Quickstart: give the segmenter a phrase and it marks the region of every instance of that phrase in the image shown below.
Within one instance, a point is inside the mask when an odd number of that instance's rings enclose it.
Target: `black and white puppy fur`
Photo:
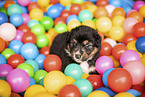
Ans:
[[[84,26],[82,25],[73,29],[69,32],[61,33],[63,34],[58,34],[53,41],[52,45],[50,49],[50,54],[55,54],[59,56],[62,60],[62,66],[61,70],[63,73],[67,65],[69,65],[71,63],[75,63],[79,64],[82,68],[83,72],[87,73],[88,74],[97,74],[95,67],[95,63],[96,59],[100,56],[101,42],[101,38],[96,30],[87,26]]]

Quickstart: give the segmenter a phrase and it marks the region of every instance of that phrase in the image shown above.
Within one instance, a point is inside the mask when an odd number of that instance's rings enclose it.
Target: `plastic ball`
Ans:
[[[4,55],[0,54],[0,65],[5,64],[7,63],[6,58],[5,59]]]
[[[114,65],[113,61],[110,57],[106,56],[102,56],[100,57],[96,60],[95,65],[96,70],[99,74],[103,74],[106,70],[114,67]]]
[[[92,20],[93,18],[93,16],[91,12],[87,10],[83,10],[79,12],[81,13],[78,14],[78,19],[79,17],[80,22],[82,22],[86,20]]]
[[[73,95],[75,97],[81,97],[81,95],[80,91],[77,86],[73,85],[69,84],[71,85],[67,85],[62,88],[59,92],[58,97],[67,97],[69,95]]]
[[[10,97],[22,97],[17,93],[11,92],[11,93]]]
[[[7,81],[1,80],[0,81],[1,86],[0,91],[0,96],[3,97],[10,97],[11,93],[11,87]]]
[[[56,25],[55,28],[55,32],[58,33],[62,33],[67,32],[67,25],[63,23],[60,23]]]
[[[144,19],[145,17],[145,5],[141,6],[143,7],[140,7],[139,11],[143,17]]]
[[[144,56],[142,57],[141,58],[141,62],[145,67],[145,56]]]
[[[33,9],[36,8],[40,8],[40,7],[37,2],[31,2],[28,6],[28,8],[27,8],[29,12]]]
[[[44,87],[44,76],[39,82],[38,84]]]
[[[112,25],[114,26],[118,26],[122,27],[122,25],[125,19],[125,17],[120,15],[116,15],[118,16],[114,16],[112,19]]]
[[[133,9],[129,11],[128,12],[126,15],[127,18],[129,14],[136,11],[137,10]]]
[[[135,24],[139,22],[135,19],[136,18],[129,17],[125,19],[123,23],[123,28],[126,33],[132,33],[132,29]]]
[[[128,43],[127,46],[128,51],[129,50],[133,50],[137,51],[136,47],[135,46],[136,41],[132,41]]]
[[[53,70],[61,70],[62,62],[59,56],[52,54],[48,55],[45,59],[43,65],[44,63],[44,69],[48,72],[52,71]]]
[[[34,97],[56,97],[56,96],[50,93],[46,92],[39,92],[35,94]]]
[[[0,77],[7,76],[8,73],[12,70],[13,70],[12,66],[11,66],[8,64],[4,64],[0,65]]]
[[[39,69],[44,69],[44,68],[43,64],[46,57],[45,55],[41,54],[39,54],[35,59],[36,62],[38,63]]]
[[[109,3],[109,4],[114,6],[117,7],[122,7],[122,0],[110,0]]]
[[[64,17],[66,20],[68,16],[70,16],[71,13],[69,12],[71,11],[65,10],[64,9],[61,13],[60,17]]]
[[[46,56],[48,56],[50,51],[50,47],[47,46],[40,49],[40,54],[42,54]]]
[[[45,33],[45,29],[41,24],[37,24],[35,25],[31,28],[31,32],[32,32],[37,36],[38,36]]]
[[[49,42],[47,36],[44,34],[40,34],[42,35],[37,36],[37,40],[36,44],[38,48],[42,48],[43,47],[48,46]]]
[[[39,21],[32,19],[26,24],[31,28],[36,24],[40,24]]]
[[[144,36],[145,36],[145,23],[143,23],[139,22],[141,23],[136,23],[133,27],[133,35],[138,38]]]
[[[63,5],[59,3],[55,5],[58,6],[61,12],[62,11],[65,9],[64,5]]]
[[[9,6],[7,10],[8,15],[10,16],[15,13],[17,13],[21,14],[22,12],[21,7],[17,4],[13,4]]]
[[[123,8],[119,7],[118,7],[114,9],[111,15],[113,17],[118,15],[121,16],[125,17],[125,10]]]
[[[13,4],[15,4],[15,2],[13,1],[5,1],[3,7],[6,9],[8,9],[9,6]]]
[[[141,59],[139,55],[136,51],[132,50],[127,50],[123,53],[122,54],[120,58],[120,62],[123,67],[126,63],[127,63],[131,61],[141,61]]]
[[[139,11],[140,8],[144,5],[145,5],[145,2],[143,1],[136,1],[133,5],[133,9],[134,9],[138,11]]]
[[[30,97],[31,96],[32,97],[36,94],[40,92],[47,92],[45,88],[43,86],[39,85],[35,84],[37,85],[33,85],[27,88],[27,90],[25,92],[24,96],[26,97]]]
[[[0,52],[2,52],[5,48],[5,42],[1,37],[0,40],[0,44],[1,44],[0,48]]]
[[[12,50],[13,49],[7,48],[6,49],[5,48],[1,54],[7,59],[12,55],[16,53]]]
[[[104,42],[108,42],[113,48],[117,43],[116,41],[110,38],[106,38],[105,37]]]
[[[20,53],[24,58],[25,59],[34,59],[38,56],[39,52],[37,47],[35,47],[37,46],[31,43],[27,43],[23,45],[20,51]]]
[[[23,32],[19,30],[16,31],[16,35],[14,39],[15,40],[23,41],[22,40],[22,39],[24,32]]]
[[[30,78],[30,83],[29,87],[36,84],[35,80],[31,77]]]
[[[90,93],[87,97],[98,97],[96,96],[103,97],[110,97],[107,93],[103,91],[97,90],[98,91],[94,91]]]
[[[67,85],[69,84],[73,84],[75,81],[72,77],[68,76],[66,76],[66,79],[67,83],[66,81]]]
[[[35,8],[31,10],[29,14],[31,19],[36,19],[34,20],[40,21],[43,17],[43,11],[42,10],[38,8]]]
[[[33,77],[34,75],[34,69],[30,64],[26,63],[22,63],[18,65],[17,68],[20,69],[24,70],[25,71],[29,74],[30,77]]]
[[[28,13],[27,7],[24,6],[20,6],[22,11],[22,13]]]
[[[0,37],[5,41],[10,41],[14,39],[16,35],[16,30],[15,26],[9,23],[3,23],[0,27]]]
[[[81,96],[86,97],[92,92],[93,88],[91,83],[86,79],[78,79],[80,80],[76,80],[74,83],[74,85],[76,85],[79,89],[81,93]]]
[[[18,31],[19,30],[23,32],[26,33],[31,31],[30,27],[27,25],[23,25],[22,23],[22,25],[18,27]]]
[[[77,64],[73,63],[70,64],[65,68],[64,73],[66,76],[70,76],[76,80],[81,79],[81,78],[83,74],[82,68]]]
[[[109,56],[110,55],[112,50],[112,46],[107,42],[102,42],[101,45],[100,55],[103,56],[104,55]]]
[[[88,79],[91,83],[93,87],[93,90],[95,90],[99,88],[104,86],[103,82],[102,81],[102,77],[100,75],[92,74],[93,75],[89,75],[87,78],[87,81]]]
[[[1,7],[0,8],[0,12],[2,12],[6,14],[7,16],[7,10],[5,8]]]
[[[115,6],[111,5],[106,5],[105,7],[109,15],[110,18],[111,16],[111,15],[113,11],[115,8]]]
[[[81,10],[81,5],[79,4],[72,4],[70,7],[70,13],[73,14],[78,15]]]
[[[53,5],[49,7],[47,11],[47,15],[52,18],[54,19],[60,16],[61,12],[61,11],[57,5]]]
[[[68,1],[64,0],[59,0],[59,1],[62,5],[67,6],[71,4],[72,2],[72,0],[66,0]]]
[[[59,17],[54,20],[54,25],[56,25],[60,23],[62,23],[66,24],[66,18],[64,17]]]
[[[20,0],[16,1],[19,2],[17,3],[23,6],[28,6],[28,5],[31,1],[32,0],[28,0],[22,1],[24,0]]]
[[[72,15],[68,16],[68,18],[66,20],[67,25],[70,21],[74,20],[78,20],[79,22],[79,19],[77,15]]]
[[[43,17],[40,21],[40,23],[44,26],[45,30],[48,30],[52,28],[54,24],[54,23],[53,19],[47,16],[45,17]]]
[[[135,97],[131,94],[126,92],[121,92],[117,94],[113,97]]]
[[[82,26],[83,25],[90,27],[94,29],[96,29],[95,22],[91,20],[84,20],[86,21],[82,22]]]
[[[25,44],[26,43],[31,43],[35,44],[37,41],[37,37],[34,33],[30,32],[26,33],[25,32],[22,38],[22,42]]]
[[[50,0],[37,0],[37,3],[42,7],[47,7],[45,6],[49,5]]]
[[[138,91],[134,89],[129,89],[129,90],[125,92],[132,94],[133,96],[137,96],[140,97],[141,95],[142,94]]]
[[[23,21],[23,18],[21,14],[15,13],[11,15],[10,18],[10,23],[11,23],[16,27],[20,27],[18,26],[22,25]]]
[[[33,77],[37,84],[39,83],[39,81],[47,75],[47,72],[44,70],[39,70],[35,72],[34,77]]]
[[[51,5],[52,4],[55,4],[59,3],[59,0],[50,0]]]
[[[97,0],[96,5],[99,6],[105,6],[109,4],[109,1],[107,0]]]
[[[122,40],[122,44],[123,42],[126,46],[129,42],[133,41],[136,41],[137,39],[133,34],[129,33],[127,35],[126,33]]]
[[[35,72],[39,70],[39,66],[37,62],[33,60],[26,60],[25,63],[27,63],[31,65],[34,69],[34,73]]]
[[[1,12],[0,13],[0,25],[4,23],[7,23],[8,21],[8,17],[5,13]]]
[[[132,78],[130,73],[125,69],[121,68],[116,68],[118,69],[114,69],[113,72],[112,70],[108,76],[108,84],[111,89],[115,92],[124,92],[130,89],[132,84]],[[122,80],[123,77],[124,80]]]
[[[23,71],[25,70],[17,69],[12,70],[10,73],[8,73],[7,77],[7,81],[10,85],[13,92],[19,93],[25,91],[28,87],[30,83],[30,77],[27,72]],[[19,80],[20,79],[22,80]]]
[[[49,93],[54,94],[58,94],[62,87],[64,87],[66,84],[66,77],[61,71],[53,70],[55,71],[51,71],[45,76],[44,81],[44,86]]]
[[[89,10],[92,14],[94,17],[94,13],[97,8],[97,6],[93,4],[89,6],[88,6],[87,10]]]
[[[105,7],[99,7],[95,10],[94,15],[94,17],[97,19],[101,17],[108,17],[108,13]]]
[[[137,61],[129,61],[131,62],[127,62],[123,67],[125,69],[131,74],[132,78],[132,83],[133,85],[137,85],[144,81],[145,70],[144,66],[141,62]]]
[[[143,22],[143,18],[142,14],[136,11],[135,11],[131,13],[127,16],[130,17],[134,18],[139,22]]]
[[[96,29],[97,27],[98,31],[104,34],[108,32],[112,26],[112,22],[111,22],[110,18],[106,17],[101,17],[97,20],[96,25]]]
[[[25,13],[22,13],[23,20],[23,24],[27,24],[29,22],[30,18],[29,14]]]

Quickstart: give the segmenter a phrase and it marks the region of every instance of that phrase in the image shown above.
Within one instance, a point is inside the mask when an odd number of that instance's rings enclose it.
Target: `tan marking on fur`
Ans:
[[[94,47],[94,49],[90,55],[88,56],[90,57],[94,55],[98,50],[98,48]]]
[[[77,40],[73,39],[73,40],[77,45]]]
[[[85,45],[90,41],[86,40],[82,42],[84,43],[83,44]]]

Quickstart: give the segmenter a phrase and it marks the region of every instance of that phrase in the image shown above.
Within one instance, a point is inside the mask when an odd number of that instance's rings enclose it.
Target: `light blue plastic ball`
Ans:
[[[40,24],[39,21],[35,20],[31,19],[33,20],[31,20],[26,24],[31,28],[36,24]]]
[[[26,60],[25,63],[27,63],[31,65],[34,69],[34,73],[35,72],[39,70],[39,66],[35,60]]]
[[[0,65],[5,64],[7,63],[6,59],[1,53],[0,55]]]
[[[46,58],[46,56],[42,54],[39,54],[35,59],[35,60],[37,63],[39,67],[39,69],[44,69],[43,63],[45,58]]]
[[[79,13],[78,17],[81,23],[82,22],[88,20],[92,20],[93,18],[93,17],[92,13],[88,10],[83,10]]]
[[[23,19],[22,15],[18,13],[15,13],[11,15],[10,18],[10,23],[11,23],[16,27],[20,27],[18,26],[22,25],[23,21]]]
[[[71,20],[78,20],[79,22],[79,19],[77,15],[72,15],[68,16],[68,17],[66,21],[67,25]]]
[[[1,12],[0,13],[0,25],[4,23],[7,23],[8,21],[8,17],[5,13]]]

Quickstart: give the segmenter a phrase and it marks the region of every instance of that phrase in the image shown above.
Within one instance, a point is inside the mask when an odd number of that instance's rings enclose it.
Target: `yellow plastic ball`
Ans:
[[[120,62],[117,60],[111,55],[112,56],[108,56],[113,60],[114,64],[114,68],[118,68],[120,66]]]
[[[94,13],[97,8],[97,6],[95,5],[91,5],[86,9],[89,10],[92,14],[94,17]]]
[[[34,20],[40,21],[43,17],[43,11],[42,10],[38,8],[35,8],[31,10],[29,14],[31,19],[36,19]]]
[[[112,25],[115,26],[121,26],[121,28],[123,23],[125,19],[125,17],[124,16],[116,15],[118,16],[114,16],[112,19]]]
[[[118,26],[115,26],[111,27],[111,28],[109,32],[110,39],[111,38],[115,40],[115,41],[119,41],[120,40],[124,37],[125,33],[122,27]]]
[[[127,45],[127,49],[129,50],[133,50],[137,51],[137,50],[135,46],[136,41],[134,40],[135,41],[130,41]]]
[[[145,56],[142,56],[141,58],[141,62],[145,67]]]
[[[75,81],[72,77],[68,76],[66,76],[67,85],[68,84],[73,84]]]
[[[84,73],[83,74],[81,78],[84,79],[86,79],[89,75],[90,74]]]
[[[144,6],[140,7],[139,11],[145,19],[145,5],[142,5]]]
[[[36,93],[33,97],[58,97],[54,95],[47,92],[38,92],[40,93]]]
[[[10,97],[11,93],[11,88],[9,84],[9,83],[4,80],[0,80],[0,97]]]
[[[121,92],[117,94],[113,97],[135,97],[131,94],[126,92]]]
[[[55,71],[51,71],[45,76],[44,81],[44,86],[49,93],[54,94],[58,94],[61,88],[66,85],[67,81],[66,82],[66,77],[61,71],[53,70]]]
[[[71,4],[73,0],[59,0],[59,1],[62,5],[67,6]]]
[[[96,24],[96,28],[99,29],[97,30],[103,34],[107,33],[108,31],[109,33],[110,28],[111,30],[112,24],[111,19],[107,17],[101,17],[97,20]]]
[[[84,20],[86,21],[82,22],[82,25],[88,26],[94,29],[96,29],[95,22],[91,20]]]
[[[81,25],[80,21],[76,20],[71,20],[67,25],[68,31],[70,31],[75,28]]]
[[[50,1],[51,0],[37,0],[38,5],[42,6],[40,7],[45,7],[49,5]]]
[[[47,92],[45,88],[43,86],[39,85],[33,85],[29,87],[28,87],[25,92],[24,97],[34,97],[35,94],[41,92]]]
[[[97,90],[98,91],[94,91],[89,94],[88,97],[110,97],[106,92]]]

